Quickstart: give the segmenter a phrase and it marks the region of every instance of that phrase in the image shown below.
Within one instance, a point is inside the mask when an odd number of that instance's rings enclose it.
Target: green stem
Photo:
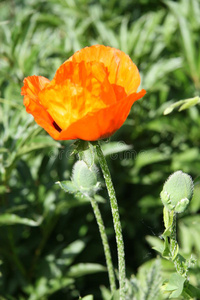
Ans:
[[[19,259],[17,251],[15,245],[13,235],[12,229],[9,227],[7,230],[8,235],[8,239],[10,244],[12,256],[12,258],[21,274],[22,274],[22,276],[26,278],[26,271],[20,259]]]
[[[90,197],[90,201],[96,218],[98,224],[101,237],[104,249],[105,257],[106,257],[106,261],[108,272],[110,285],[111,291],[114,295],[114,293],[116,289],[115,278],[113,265],[111,256],[110,249],[107,237],[105,230],[105,228],[98,205],[95,199],[94,199]]]
[[[123,240],[122,231],[119,214],[117,201],[111,177],[107,163],[101,148],[99,142],[95,143],[97,153],[99,161],[103,174],[107,188],[110,200],[111,208],[112,213],[117,245],[118,255],[119,278],[120,292],[120,300],[124,300],[125,298],[125,287],[126,281],[125,264],[125,260],[124,245]]]
[[[173,219],[171,231],[170,240],[170,247],[172,259],[178,274],[183,275],[185,272],[184,268],[181,261],[180,256],[177,250],[178,246],[178,245],[176,237],[176,213],[173,211],[171,211],[170,214],[173,214]]]

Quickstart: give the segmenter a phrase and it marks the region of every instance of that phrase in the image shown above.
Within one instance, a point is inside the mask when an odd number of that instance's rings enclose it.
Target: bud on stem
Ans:
[[[182,171],[178,171],[174,173],[173,173],[164,184],[163,189],[160,195],[164,206],[170,211],[172,211],[172,210],[176,213],[181,213],[185,211],[193,195],[193,182],[191,178],[188,174],[182,172]]]
[[[193,192],[193,182],[191,178],[188,174],[184,173],[181,171],[177,171],[170,176],[165,183],[162,191],[160,195],[164,206],[164,218],[165,230],[163,234],[163,237],[165,241],[165,247],[162,255],[166,254],[167,258],[172,260],[176,269],[177,273],[184,277],[186,277],[188,269],[186,261],[179,253],[179,248],[176,235],[176,214],[184,212],[188,206],[189,203],[192,198]]]

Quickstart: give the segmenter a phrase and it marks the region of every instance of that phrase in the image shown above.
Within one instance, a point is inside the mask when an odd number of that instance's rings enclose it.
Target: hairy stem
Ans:
[[[119,274],[120,296],[120,300],[124,300],[125,298],[125,283],[126,278],[125,269],[125,259],[124,246],[122,232],[121,224],[119,214],[117,201],[111,177],[108,166],[100,145],[99,143],[95,143],[97,153],[99,161],[103,174],[108,192],[110,200],[112,214],[116,238],[118,254],[118,262]]]
[[[176,254],[177,250],[178,244],[176,236],[176,213],[173,211],[170,213],[173,214],[173,220],[171,232],[170,239],[170,248],[171,252],[172,260],[178,273],[181,275],[183,275],[185,272],[181,261],[180,256],[177,252]]]
[[[94,199],[90,197],[90,201],[98,224],[101,237],[104,249],[104,250],[106,261],[108,272],[109,280],[110,284],[111,292],[114,293],[116,289],[115,279],[114,270],[112,262],[111,254],[109,245],[106,233],[105,228],[98,205],[98,204],[95,199]]]

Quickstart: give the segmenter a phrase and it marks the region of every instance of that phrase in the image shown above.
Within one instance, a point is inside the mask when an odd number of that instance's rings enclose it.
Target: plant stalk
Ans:
[[[90,197],[90,201],[94,212],[97,223],[99,228],[100,234],[102,241],[103,244],[106,261],[108,272],[109,279],[111,291],[113,295],[116,290],[116,287],[114,270],[112,262],[111,254],[109,245],[106,233],[105,228],[98,205],[98,204],[95,199],[94,199]]]
[[[126,282],[125,263],[124,243],[123,240],[122,231],[119,213],[117,201],[111,177],[108,166],[100,145],[98,141],[96,144],[95,142],[96,150],[99,161],[103,174],[108,192],[110,200],[112,214],[116,238],[117,246],[118,258],[119,278],[120,296],[120,300],[124,300],[125,298],[125,286]]]
[[[170,213],[173,214],[173,219],[171,232],[170,239],[170,248],[172,259],[173,262],[177,271],[180,275],[184,275],[185,271],[182,265],[182,263],[180,257],[180,256],[177,250],[178,244],[176,234],[176,213],[173,211]]]

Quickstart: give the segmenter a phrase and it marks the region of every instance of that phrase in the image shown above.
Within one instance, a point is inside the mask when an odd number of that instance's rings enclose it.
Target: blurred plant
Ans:
[[[149,300],[154,300],[162,299],[161,296],[161,291],[160,289],[162,282],[161,266],[160,259],[156,259],[156,260],[152,262],[147,265],[143,265],[139,270],[137,275],[136,276],[132,276],[129,281],[127,279],[127,292],[126,299],[135,300],[140,300],[144,299]]]
[[[170,114],[175,108],[179,107],[178,111],[183,111],[181,110],[189,109],[189,108],[194,106],[198,104],[200,104],[200,97],[196,96],[196,97],[183,100],[178,101],[172,104],[168,107],[165,109],[164,114],[165,115]]]
[[[200,32],[199,11],[199,0],[165,1],[173,4],[173,8],[160,1],[124,1],[54,0],[48,1],[30,0],[0,1],[0,38],[1,42],[0,57],[0,136],[1,149],[0,168],[1,180],[11,159],[12,152],[18,153],[17,140],[23,141],[33,129],[33,138],[47,138],[33,124],[31,119],[24,118],[20,90],[22,78],[30,74],[41,75],[52,78],[54,74],[54,70],[74,52],[82,47],[97,43],[116,47],[128,53],[142,71],[142,86],[148,90],[148,97],[134,107],[125,125],[112,139],[112,143],[105,143],[104,149],[112,174],[118,174],[113,179],[120,200],[120,211],[125,241],[128,275],[139,269],[137,279],[142,269],[148,274],[154,252],[150,250],[149,244],[156,247],[163,246],[162,240],[157,238],[162,230],[161,221],[162,205],[157,196],[164,180],[171,172],[181,169],[194,177],[194,195],[186,212],[180,214],[177,223],[178,240],[180,254],[188,260],[192,254],[197,263],[189,269],[190,283],[194,286],[200,286],[200,214],[200,183],[199,179],[200,159],[200,138],[199,133],[200,121],[198,105],[186,110],[163,116],[163,111],[177,99],[187,99],[199,96],[197,81],[193,76],[199,71],[199,36]],[[82,240],[86,245],[74,263],[99,261],[100,264],[105,264],[100,241],[91,210],[89,201],[61,191],[54,183],[59,180],[70,180],[70,171],[74,162],[69,143],[63,143],[63,147],[54,150],[50,147],[31,151],[21,156],[16,160],[10,173],[7,187],[1,182],[1,217],[5,225],[0,227],[0,253],[1,263],[0,294],[3,299],[26,297],[23,291],[26,284],[17,266],[16,254],[26,270],[30,269],[28,262],[37,254],[37,258],[30,284],[35,287],[38,271],[50,252],[60,251],[76,240]],[[51,299],[76,299],[81,295],[94,294],[94,298],[100,298],[99,281],[108,286],[106,274],[101,272],[93,276],[84,276],[77,278],[69,289],[62,288],[53,294],[45,297]],[[115,244],[109,210],[108,203],[98,198],[105,220],[111,251]],[[163,280],[167,279],[174,270],[173,264],[167,260],[161,259],[161,273]],[[30,221],[35,227],[16,223],[11,226],[5,224],[15,222],[4,217],[4,213],[22,218],[21,223]],[[105,199],[104,188],[98,191]],[[189,61],[196,67],[193,74]],[[4,144],[5,132],[9,137]],[[143,239],[146,234],[148,243]],[[40,289],[44,288],[41,280]],[[185,49],[194,48],[191,52]],[[13,236],[10,241],[10,230]]]
[[[170,9],[174,15],[178,24],[178,28],[180,33],[179,38],[183,51],[184,58],[186,71],[194,83],[196,90],[200,92],[200,77],[199,73],[200,67],[200,54],[198,50],[200,46],[199,40],[198,35],[199,37],[200,24],[199,20],[200,8],[200,2],[197,0],[188,1],[186,0],[182,0],[178,3],[171,1],[163,1]],[[192,23],[191,21],[192,18]]]
[[[1,279],[1,296],[10,297],[10,294],[21,286],[23,293],[27,295],[25,298],[21,295],[21,299],[39,299],[46,297],[65,287],[72,286],[75,278],[88,274],[106,270],[100,264],[86,263],[71,265],[76,257],[86,247],[86,242],[80,241],[76,241],[65,248],[52,250],[51,255],[46,255],[41,258],[45,245],[59,218],[61,212],[67,209],[71,206],[82,205],[87,202],[79,198],[75,201],[66,203],[61,201],[55,206],[56,199],[52,192],[47,192],[42,185],[38,188],[36,182],[34,188],[27,183],[28,179],[33,181],[32,174],[28,171],[28,167],[23,159],[28,156],[28,162],[32,160],[32,154],[39,150],[44,150],[43,155],[47,152],[49,147],[59,148],[60,144],[47,136],[43,136],[39,135],[41,130],[33,125],[32,118],[25,122],[24,115],[20,105],[15,104],[14,102],[3,99],[0,111],[2,116],[1,123],[1,162],[0,166],[1,182],[0,180],[1,208],[0,222],[1,230],[1,240],[4,244],[5,248],[0,251],[2,257],[4,258],[1,267],[3,276]],[[16,245],[21,241],[26,244],[26,252],[33,251],[34,253],[31,260],[23,262],[21,255]],[[30,237],[31,231],[25,226],[22,231],[18,229],[23,225],[33,227],[40,227],[41,233],[41,237],[35,239],[34,244],[30,244]],[[18,279],[13,287],[7,281],[11,275],[9,270],[13,269]],[[44,163],[43,157],[38,154],[39,164],[35,164],[35,173],[42,175],[40,162]],[[21,177],[26,179],[27,184],[19,188],[16,184],[17,180]],[[32,282],[35,272],[37,272],[37,278],[35,282]],[[9,110],[13,105],[19,113],[14,110]],[[40,269],[37,268],[38,261],[40,261]],[[5,249],[10,250],[6,255]],[[16,128],[19,129],[16,135]],[[47,161],[50,162],[50,156]],[[12,225],[14,225],[14,231]]]
[[[200,295],[200,290],[196,288],[189,283],[188,270],[195,264],[195,260],[192,256],[188,259],[185,259],[179,252],[179,246],[177,241],[176,232],[176,213],[183,213],[187,208],[192,198],[193,194],[193,182],[190,176],[186,174],[181,171],[177,171],[171,175],[165,183],[162,191],[160,195],[164,206],[163,217],[164,218],[165,230],[162,236],[164,242],[161,247],[160,245],[153,248],[160,253],[162,257],[172,261],[176,269],[176,273],[172,273],[163,286],[162,290],[170,293],[170,298],[177,298],[181,295],[187,299],[194,298],[198,298]]]

